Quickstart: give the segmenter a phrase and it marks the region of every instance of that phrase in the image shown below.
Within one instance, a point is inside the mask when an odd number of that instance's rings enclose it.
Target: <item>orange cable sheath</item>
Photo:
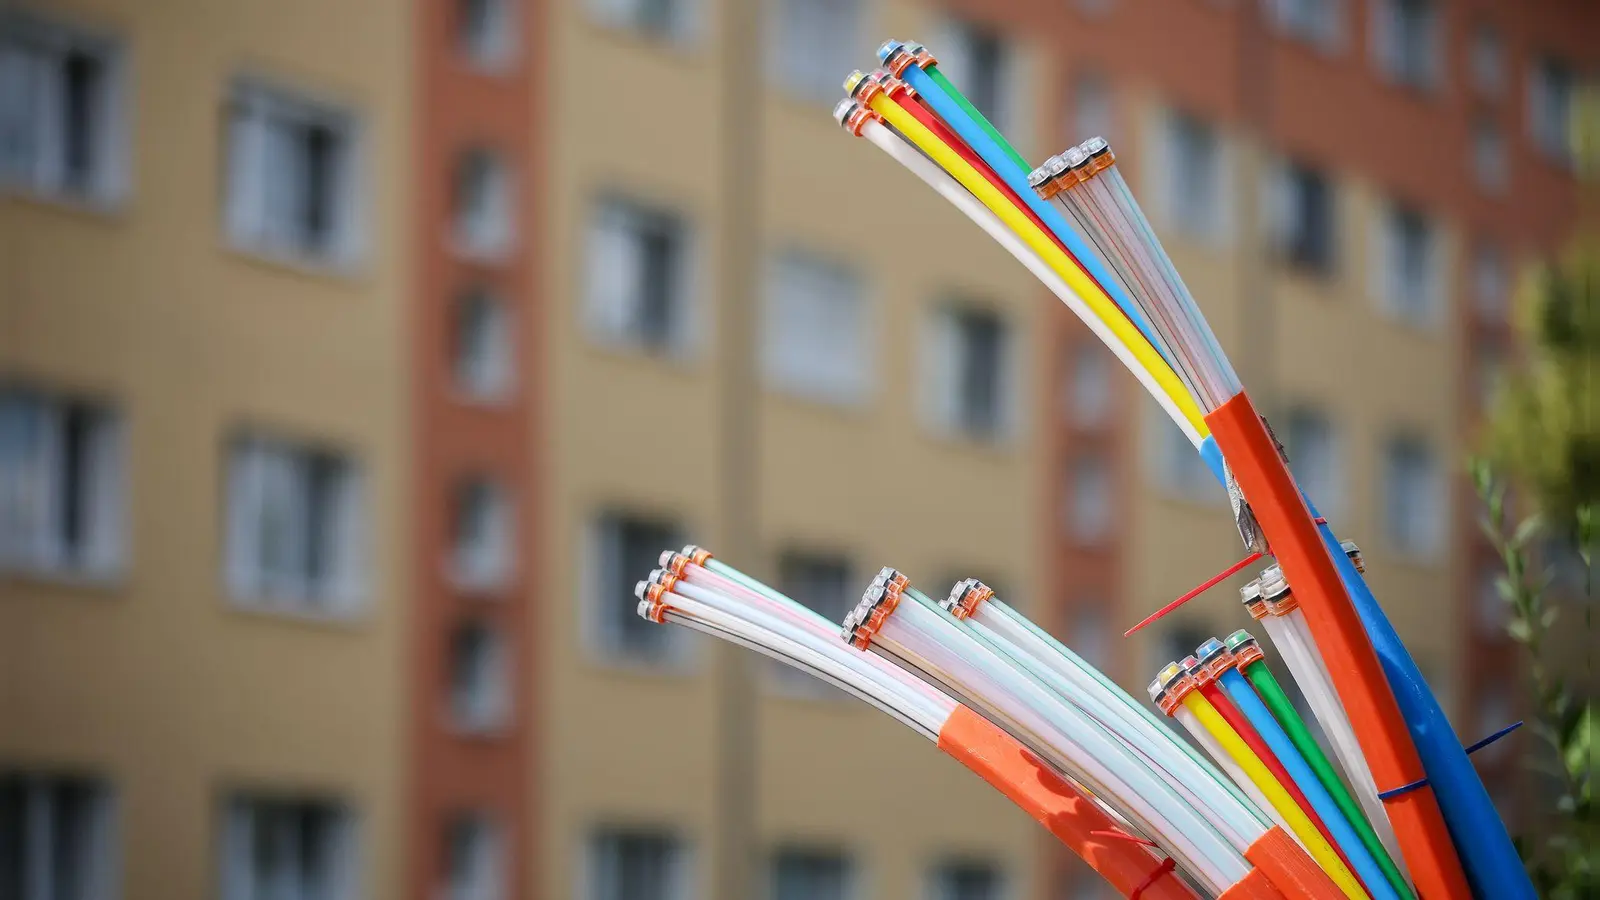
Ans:
[[[1281,826],[1273,826],[1245,850],[1245,857],[1256,866],[1253,871],[1262,872],[1283,896],[1296,900],[1344,900],[1345,895],[1325,872]]]
[[[1093,833],[1120,830],[1120,826],[1105,811],[1036,757],[1009,734],[965,706],[958,706],[939,732],[938,747],[973,771],[1039,822],[1125,897],[1136,894],[1142,900],[1198,900],[1197,895],[1171,870],[1156,875],[1164,861],[1138,842]]]
[[[1273,439],[1247,395],[1243,391],[1204,417],[1301,607],[1380,790],[1411,784],[1425,777],[1419,757],[1372,646],[1301,495]],[[1425,786],[1389,800],[1385,805],[1400,843],[1402,854],[1420,895],[1443,900],[1472,896],[1431,787]]]

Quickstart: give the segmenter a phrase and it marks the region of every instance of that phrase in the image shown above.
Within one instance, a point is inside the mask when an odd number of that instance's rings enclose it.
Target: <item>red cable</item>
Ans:
[[[1215,680],[1198,685],[1202,694],[1254,752],[1310,820],[1352,873],[1350,862],[1298,785],[1250,722],[1226,695]]]
[[[1159,619],[1169,614],[1234,574],[1263,557],[1262,553],[1256,552],[1235,563],[1182,596],[1158,610],[1125,632],[1124,637],[1129,636]]]

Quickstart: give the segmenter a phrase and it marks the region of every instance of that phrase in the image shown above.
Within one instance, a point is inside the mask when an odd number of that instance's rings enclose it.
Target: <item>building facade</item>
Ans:
[[[1495,368],[1512,353],[1506,314],[1516,273],[1568,233],[1577,210],[1561,118],[1600,18],[1579,2],[1087,0],[763,0],[439,0],[193,5],[34,0],[0,10],[0,893],[32,900],[308,897],[635,900],[758,897],[1089,898],[1100,889],[1027,818],[896,722],[740,651],[638,619],[631,591],[662,549],[694,541],[835,619],[885,563],[935,594],[975,575],[1132,689],[1205,637],[1243,626],[1232,581],[1131,640],[1122,630],[1242,555],[1223,499],[1178,433],[1062,306],[942,201],[828,118],[843,78],[885,37],[915,38],[1032,160],[1103,133],[1232,359],[1328,517],[1364,547],[1377,591],[1468,741],[1517,716],[1504,679],[1517,663],[1482,587],[1493,560],[1478,543],[1462,468]],[[1514,753],[1483,761],[1503,775]]]

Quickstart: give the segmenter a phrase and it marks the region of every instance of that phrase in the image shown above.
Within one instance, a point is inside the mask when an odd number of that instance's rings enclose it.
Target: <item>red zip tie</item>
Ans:
[[[1147,876],[1146,880],[1133,890],[1128,896],[1128,900],[1138,900],[1145,890],[1152,886],[1160,879],[1176,869],[1176,861],[1172,858],[1167,856],[1162,863]]]
[[[1262,553],[1254,552],[1157,611],[1125,632],[1124,637],[1129,636],[1170,613],[1263,557]]]

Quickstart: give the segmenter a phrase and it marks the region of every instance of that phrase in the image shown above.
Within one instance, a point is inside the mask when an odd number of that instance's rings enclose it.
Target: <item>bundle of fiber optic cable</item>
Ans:
[[[1273,583],[1295,598],[1285,628],[1268,627],[1295,672],[1361,803],[1361,814],[1403,877],[1351,877],[1352,848],[1325,839],[1312,855],[1346,896],[1453,898],[1530,898],[1535,895],[1502,822],[1429,687],[1352,560],[1294,480],[1283,451],[1243,387],[1210,327],[1126,183],[1108,143],[1095,137],[1033,169],[939,70],[936,59],[922,46],[889,40],[878,50],[883,69],[850,75],[834,118],[851,133],[866,138],[947,199],[1027,268],[1096,334],[1160,404],[1189,439],[1227,493],[1236,526],[1248,551],[1274,558]],[[1278,792],[1260,798],[1276,811]],[[1195,862],[1169,850],[1180,866]]]
[[[1147,769],[1120,757],[1104,763],[1092,753],[1109,754],[1107,730],[1126,726],[1141,746],[1154,749],[1194,782],[1215,819],[1226,815],[1243,840],[1267,829],[1254,809],[1228,791],[1227,782],[1140,706],[1070,654],[1051,657],[1047,651],[1039,664],[1093,687],[1090,692],[1108,725],[1080,717],[1070,723],[1088,733],[1075,742],[1066,737],[1067,715],[1046,687],[993,655],[997,650],[960,625],[954,616],[912,589],[904,575],[885,569],[866,591],[878,600],[867,617],[879,630],[909,591],[929,619],[952,629],[927,641],[913,634],[904,643],[877,641],[878,653],[859,653],[857,612],[847,628],[850,643],[840,640],[840,627],[767,585],[723,563],[699,546],[661,553],[660,566],[636,586],[640,615],[651,622],[676,624],[741,645],[822,679],[895,718],[965,765],[1047,828],[1124,896],[1176,900],[1201,897],[1184,879],[1166,849],[1129,826],[1129,815],[1176,816],[1183,827],[1195,825],[1196,801],[1156,791]],[[1220,865],[1219,878],[1243,878],[1246,866],[1228,846],[1218,846],[1207,824],[1204,839],[1185,841],[1183,851],[1200,855],[1203,872]],[[1130,768],[1144,773],[1136,788],[1160,794],[1126,814],[1108,795],[1091,792],[1084,779],[1088,770],[1101,790],[1126,791]],[[884,646],[906,653],[928,652],[952,663],[936,680],[881,653]],[[1037,647],[1054,645],[1019,617],[1007,615],[996,601],[982,615]]]

